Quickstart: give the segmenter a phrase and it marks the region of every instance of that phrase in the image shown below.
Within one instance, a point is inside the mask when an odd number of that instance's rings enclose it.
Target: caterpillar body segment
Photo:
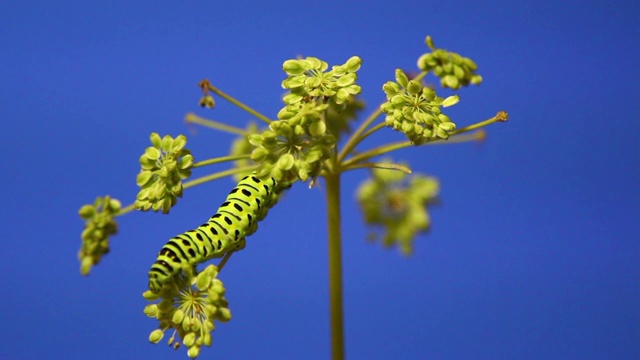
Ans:
[[[185,268],[191,267],[208,260],[221,257],[228,253],[242,250],[246,245],[245,238],[255,232],[258,227],[258,222],[266,217],[269,209],[277,202],[279,193],[291,185],[279,186],[274,178],[261,180],[253,174],[243,178],[234,189],[230,192],[225,201],[208,221],[197,228],[171,238],[161,249],[149,272],[149,289],[156,294],[161,290],[162,286]]]

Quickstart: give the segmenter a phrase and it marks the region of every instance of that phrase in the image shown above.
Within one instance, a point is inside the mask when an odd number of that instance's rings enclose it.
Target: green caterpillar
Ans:
[[[250,175],[243,178],[227,197],[225,202],[219,207],[217,213],[210,218],[205,224],[172,238],[163,246],[149,272],[149,289],[157,294],[166,283],[186,266],[194,266],[199,263],[243,249],[246,245],[245,238],[257,230],[259,221],[265,218],[269,209],[277,202],[279,193],[287,187],[278,186],[274,177],[264,181],[254,175]]]

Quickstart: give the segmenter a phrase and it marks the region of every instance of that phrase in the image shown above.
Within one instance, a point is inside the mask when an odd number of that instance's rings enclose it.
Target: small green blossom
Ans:
[[[98,197],[93,204],[88,204],[81,207],[79,211],[80,217],[85,220],[85,227],[82,233],[82,244],[78,254],[81,265],[80,271],[82,275],[88,275],[92,266],[97,265],[103,256],[109,252],[109,236],[116,234],[118,229],[118,225],[114,218],[120,212],[121,204],[119,200],[107,197]]]
[[[365,222],[372,226],[381,226],[385,231],[381,241],[385,247],[398,246],[403,254],[410,255],[413,250],[413,243],[417,234],[427,231],[430,225],[430,219],[426,206],[436,199],[439,189],[438,179],[420,175],[408,175],[403,172],[383,169],[373,169],[372,177],[360,185],[357,195],[358,201],[363,212]],[[374,241],[376,237],[373,232],[370,236]]]
[[[249,136],[249,142],[255,147],[251,155],[252,160],[263,165],[257,172],[258,176],[270,175],[278,181],[292,182],[298,179],[304,181],[319,174],[323,161],[329,158],[331,149],[336,141],[333,135],[326,133],[326,127],[320,118],[297,116],[288,120],[273,121],[270,125],[268,130],[262,133]]]
[[[135,202],[136,207],[144,211],[151,209],[155,211],[161,210],[165,214],[169,212],[171,207],[177,203],[177,198],[182,196],[183,189],[182,180],[188,178],[191,174],[191,170],[194,160],[189,150],[184,148],[187,141],[185,135],[179,135],[175,139],[167,134],[162,138],[155,132],[149,137],[153,146],[147,148],[139,160],[141,167],[141,171],[138,175],[136,181],[140,189]]]
[[[187,349],[187,355],[192,358],[196,358],[200,353],[202,346],[212,346],[212,333],[215,329],[215,321],[226,322],[231,319],[231,314],[228,308],[228,302],[224,296],[226,290],[222,282],[217,278],[218,270],[215,265],[209,265],[204,270],[197,274],[193,272],[184,272],[180,275],[173,277],[168,286],[164,286],[160,294],[153,294],[150,290],[143,293],[144,298],[154,303],[147,305],[144,310],[146,316],[159,320],[159,328],[152,331],[149,336],[149,341],[155,344],[161,341],[166,331],[173,331],[168,343],[176,350],[182,343]],[[176,334],[181,340],[176,341]]]
[[[427,35],[426,42],[432,52],[424,54],[419,58],[417,64],[420,69],[424,71],[431,71],[441,80],[441,86],[450,88],[456,90],[463,86],[468,86],[469,84],[478,85],[482,82],[482,77],[475,73],[478,67],[474,61],[469,58],[460,55],[443,49],[435,48],[431,37]]]
[[[450,132],[454,131],[456,126],[447,115],[442,113],[441,108],[454,105],[460,100],[456,94],[445,99],[437,96],[434,90],[414,80],[408,80],[407,75],[400,69],[396,69],[396,82],[387,82],[382,86],[388,101],[381,105],[381,109],[386,115],[385,121],[386,125],[405,134],[412,143],[419,145],[429,140],[439,139],[447,139]]]
[[[352,56],[345,64],[333,66],[331,70],[327,71],[328,67],[327,63],[315,57],[308,57],[304,59],[294,59],[288,60],[283,63],[283,69],[288,76],[282,83],[282,87],[292,92],[283,98],[287,106],[294,106],[301,102],[307,102],[320,99],[326,100],[330,100],[339,105],[344,105],[350,97],[361,93],[361,87],[355,83],[357,79],[357,72],[360,68],[362,61],[358,56]]]
[[[278,113],[278,120],[271,122],[268,130],[258,134],[250,135],[248,139],[250,144],[254,146],[250,159],[262,166],[257,172],[257,176],[270,176],[279,181],[293,182],[297,180],[306,181],[319,175],[324,161],[328,159],[341,131],[348,127],[347,123],[360,104],[353,99],[361,90],[360,86],[355,84],[361,63],[361,58],[353,56],[345,64],[333,66],[331,70],[326,62],[314,57],[284,61],[283,70],[289,75],[282,83],[282,87],[291,91],[283,97],[285,105]]]

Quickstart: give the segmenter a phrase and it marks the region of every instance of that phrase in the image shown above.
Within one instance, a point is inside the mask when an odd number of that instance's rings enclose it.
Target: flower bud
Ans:
[[[156,329],[150,333],[149,338],[148,338],[150,342],[156,344],[161,341],[164,335],[164,332],[160,329]]]
[[[146,306],[145,307],[143,311],[145,315],[152,318],[156,318],[158,314],[158,309],[156,304],[150,304]]]
[[[185,314],[183,310],[179,309],[177,309],[174,313],[172,317],[172,322],[175,324],[180,324],[183,320],[185,316]]]
[[[185,346],[190,347],[194,345],[196,340],[196,336],[195,332],[188,332],[183,338],[183,342]]]
[[[193,359],[197,358],[200,352],[200,347],[196,346],[192,346],[194,347],[190,347],[187,353],[188,356]]]

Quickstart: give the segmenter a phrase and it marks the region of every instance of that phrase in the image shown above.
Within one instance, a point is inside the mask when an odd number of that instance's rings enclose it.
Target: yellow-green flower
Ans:
[[[79,211],[81,218],[85,220],[85,227],[82,233],[82,244],[78,254],[81,265],[80,271],[82,275],[88,275],[92,267],[100,262],[101,258],[109,252],[109,236],[116,234],[118,229],[118,225],[114,218],[120,212],[121,204],[119,200],[106,197],[98,197],[93,204],[88,204],[81,207]]]
[[[427,36],[425,42],[433,52],[423,54],[418,60],[417,64],[420,69],[424,71],[433,71],[434,75],[440,78],[441,86],[450,88],[456,90],[463,86],[467,86],[470,84],[479,85],[482,81],[482,76],[476,73],[478,67],[474,61],[468,57],[464,57],[456,53],[441,49],[435,48],[431,37]]]
[[[371,178],[362,183],[358,189],[357,198],[363,212],[365,222],[370,226],[383,228],[382,242],[385,247],[398,246],[404,255],[412,254],[415,237],[420,233],[427,231],[430,225],[430,219],[427,209],[427,205],[435,201],[439,190],[439,185],[436,178],[419,175],[407,175],[403,172],[383,169],[373,169]],[[372,240],[376,240],[378,236],[374,233],[370,233]]]
[[[301,102],[307,102],[313,99],[329,99],[338,104],[343,104],[352,96],[361,93],[361,87],[354,82],[357,80],[357,72],[360,68],[362,61],[359,57],[353,56],[342,65],[335,65],[328,71],[328,64],[320,59],[313,57],[308,57],[304,59],[294,59],[288,60],[283,63],[283,70],[287,73],[288,77],[282,82],[282,88],[291,90],[291,93],[285,96],[284,100],[287,105],[294,105]]]
[[[422,85],[419,81],[409,80],[407,76],[401,69],[396,69],[396,82],[387,82],[382,86],[388,101],[381,105],[381,110],[386,114],[385,121],[386,125],[397,131],[403,132],[412,143],[419,145],[429,140],[440,139],[447,139],[450,132],[454,131],[456,126],[446,114],[442,113],[441,108],[455,105],[460,98],[456,95],[445,98],[438,97],[435,91],[429,87]]]
[[[182,181],[191,175],[191,170],[194,160],[189,150],[184,148],[187,141],[185,135],[179,135],[175,139],[167,134],[162,138],[155,132],[149,137],[153,146],[147,148],[140,158],[141,170],[137,177],[136,181],[140,189],[136,198],[135,207],[144,211],[150,210],[157,211],[162,210],[163,213],[169,213],[171,207],[177,203],[177,198],[182,196],[183,188]]]
[[[168,330],[172,334],[167,344],[176,349],[182,344],[186,347],[188,356],[195,359],[200,353],[202,346],[212,346],[212,333],[215,329],[215,321],[226,322],[231,319],[231,315],[226,298],[224,297],[225,291],[223,283],[217,278],[218,270],[216,266],[210,265],[198,274],[194,272],[185,272],[172,278],[168,286],[164,286],[160,294],[155,294],[150,291],[143,292],[143,298],[155,303],[147,305],[144,310],[146,316],[159,320],[159,328],[152,331],[149,336],[149,341],[154,344],[160,342]]]
[[[261,168],[257,172],[258,176],[269,175],[277,180],[290,183],[298,180],[305,181],[318,175],[322,168],[322,162],[330,156],[331,149],[335,144],[335,137],[326,132],[326,127],[323,121],[307,117],[298,117],[287,120],[273,121],[270,125],[270,129],[262,133],[249,136],[249,142],[255,147],[251,155],[252,160],[261,164]]]

